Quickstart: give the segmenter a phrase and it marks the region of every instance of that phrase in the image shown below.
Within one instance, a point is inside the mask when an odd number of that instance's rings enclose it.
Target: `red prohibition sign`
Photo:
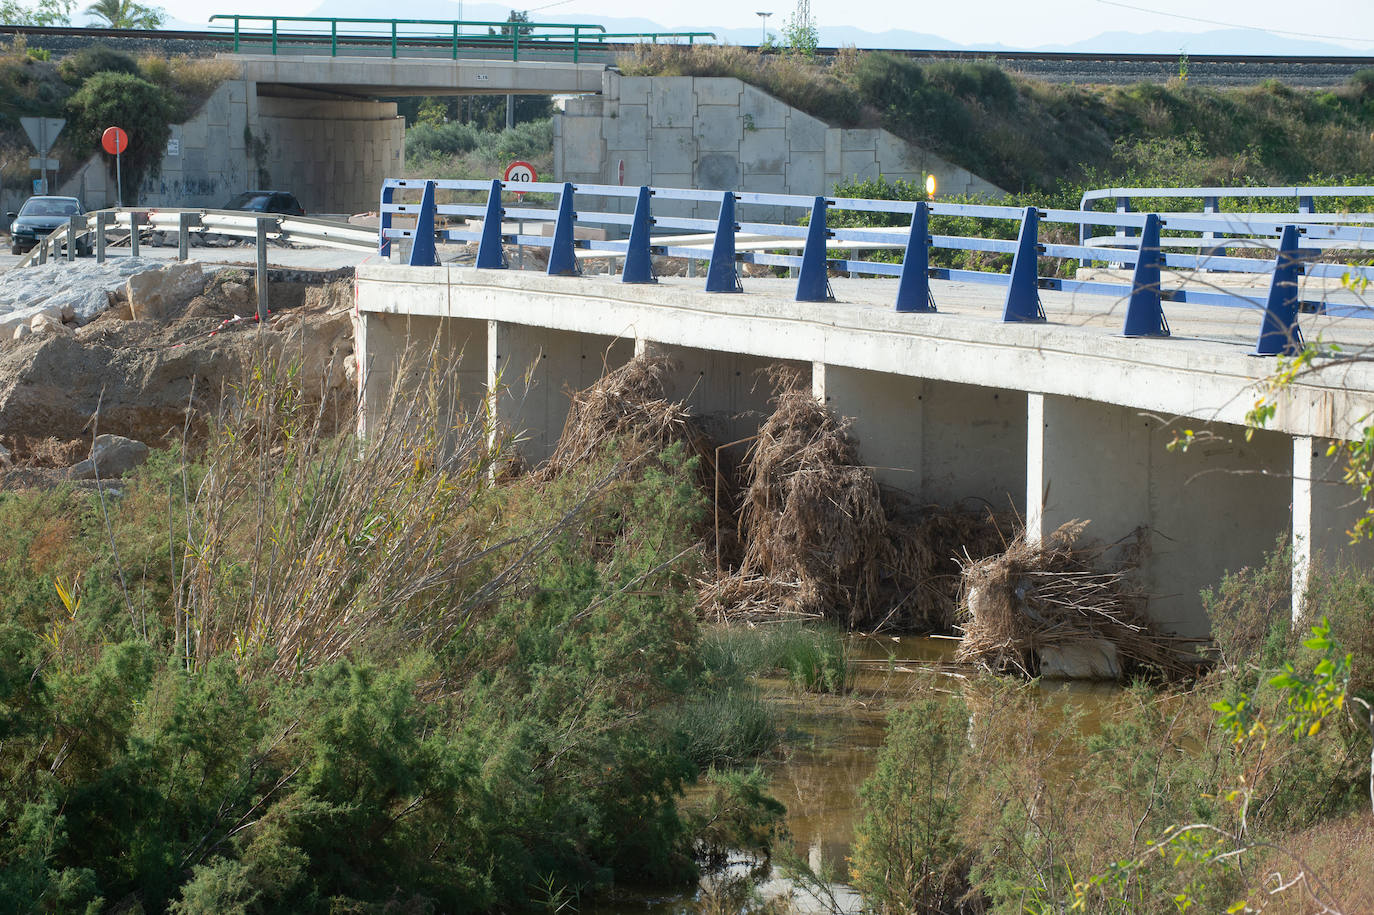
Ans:
[[[118,155],[127,150],[128,142],[128,135],[121,127],[113,126],[106,129],[102,135],[102,148],[111,155]]]

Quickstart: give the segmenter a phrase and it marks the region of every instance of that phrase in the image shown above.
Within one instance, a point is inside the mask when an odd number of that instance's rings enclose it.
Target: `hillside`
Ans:
[[[733,46],[646,46],[620,63],[626,75],[734,76],[837,126],[880,126],[1014,192],[1044,193],[1085,185],[1196,185],[1291,184],[1313,180],[1363,183],[1374,167],[1374,71],[1361,71],[1340,91],[1297,90],[1273,81],[1242,89],[1205,88],[1188,84],[1186,58],[1180,61],[1180,75],[1166,85],[1143,84],[1127,87],[1070,86],[1026,80],[989,63],[921,63],[882,52],[849,51],[828,64],[799,55],[763,54]]]

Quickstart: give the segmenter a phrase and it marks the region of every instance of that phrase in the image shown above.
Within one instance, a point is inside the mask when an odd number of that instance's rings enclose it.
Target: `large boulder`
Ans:
[[[127,299],[135,320],[165,321],[178,315],[192,298],[204,291],[207,279],[199,262],[168,264],[164,269],[148,271],[130,276],[126,282]]]
[[[1088,639],[1072,643],[1042,646],[1038,652],[1040,676],[1045,679],[1056,680],[1120,680],[1123,676],[1123,667],[1117,647],[1113,642],[1103,639]]]
[[[94,479],[98,476],[103,479],[118,478],[147,460],[149,452],[148,446],[138,441],[117,435],[103,434],[96,437],[91,453],[91,457],[69,468],[69,478],[77,480]]]

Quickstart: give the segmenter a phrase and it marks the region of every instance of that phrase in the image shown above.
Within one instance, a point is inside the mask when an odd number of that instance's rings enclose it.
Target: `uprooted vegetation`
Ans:
[[[1198,667],[1187,661],[1193,642],[1177,642],[1155,626],[1146,613],[1147,596],[1133,580],[1141,543],[1128,543],[1125,556],[1109,563],[1106,548],[1079,542],[1087,523],[1073,522],[1063,525],[1040,544],[1031,544],[1021,535],[1004,552],[977,560],[963,560],[962,640],[957,658],[999,673],[1015,673],[1029,678],[1049,673],[1046,657],[1063,658],[1066,654],[1091,660],[1089,673],[1104,679],[1128,679],[1141,676],[1168,680],[1188,678]]]

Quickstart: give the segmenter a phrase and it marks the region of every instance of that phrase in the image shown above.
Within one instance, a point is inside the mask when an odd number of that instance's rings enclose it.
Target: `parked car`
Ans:
[[[224,205],[221,209],[236,210],[269,214],[279,214],[305,216],[305,212],[296,197],[288,192],[272,190],[250,190],[240,194]]]
[[[67,224],[70,216],[85,214],[79,199],[72,197],[46,196],[35,196],[27,199],[17,214],[12,212],[6,215],[13,221],[11,225],[11,253],[19,255],[33,248],[54,230]],[[79,256],[87,256],[90,252],[90,241],[78,241],[77,252]]]

